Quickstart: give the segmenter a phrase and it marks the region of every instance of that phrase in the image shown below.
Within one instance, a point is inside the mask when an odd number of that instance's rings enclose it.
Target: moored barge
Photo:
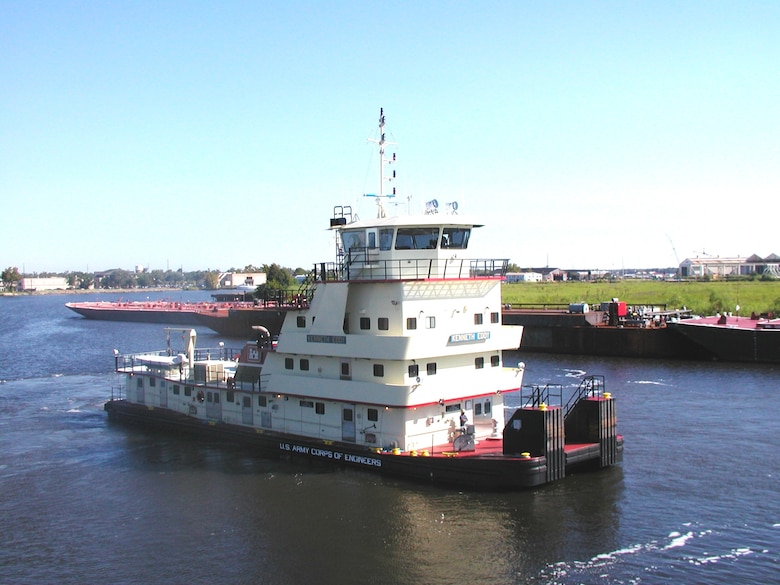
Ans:
[[[692,316],[688,309],[669,309],[660,305],[632,306],[614,299],[593,308],[584,303],[574,303],[566,307],[549,307],[539,308],[511,306],[504,307],[502,318],[503,324],[524,326],[523,342],[520,349],[524,352],[532,352],[629,358],[708,360],[714,358],[711,351],[681,334],[672,324],[687,320]]]
[[[694,318],[671,324],[670,327],[677,333],[704,349],[712,355],[714,360],[730,362],[746,362],[775,364],[780,363],[780,319],[757,316],[759,315],[739,316],[722,314],[711,316]]]
[[[155,301],[97,301],[69,302],[65,304],[67,308],[88,319],[103,320],[123,322],[139,322],[178,325],[197,325],[201,322],[198,318],[199,314],[213,315],[226,314],[229,309],[252,306],[252,302],[207,302],[182,302],[162,300]]]

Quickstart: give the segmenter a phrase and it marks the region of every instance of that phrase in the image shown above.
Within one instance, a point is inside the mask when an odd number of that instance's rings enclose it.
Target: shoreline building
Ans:
[[[67,279],[63,277],[24,277],[19,281],[18,290],[30,292],[35,291],[58,290],[65,290],[69,288]]]
[[[718,278],[734,276],[767,275],[780,278],[780,256],[773,253],[763,258],[755,254],[748,257],[730,257],[710,256],[687,258],[680,263],[679,269],[681,278],[700,278],[709,277]]]

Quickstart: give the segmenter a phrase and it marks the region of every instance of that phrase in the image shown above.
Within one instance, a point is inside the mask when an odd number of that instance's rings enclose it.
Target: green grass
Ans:
[[[670,309],[687,308],[700,315],[709,315],[724,311],[736,312],[739,304],[739,315],[749,315],[753,312],[758,314],[770,312],[780,315],[780,281],[765,280],[686,281],[682,282],[666,281],[621,280],[612,282],[605,281],[589,282],[574,281],[547,283],[524,283],[502,284],[502,302],[514,305],[557,305],[581,302],[598,305],[615,297],[632,305],[665,305]]]

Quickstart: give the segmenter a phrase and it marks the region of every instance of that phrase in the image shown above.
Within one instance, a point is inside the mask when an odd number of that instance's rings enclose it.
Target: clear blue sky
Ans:
[[[3,220],[0,267],[15,266],[30,272],[146,267],[153,269],[226,269],[274,262],[297,268],[335,259],[333,243],[326,229],[334,204],[352,204],[367,218],[374,204],[360,195],[377,191],[376,148],[365,139],[375,136],[379,107],[385,107],[388,135],[397,142],[397,190],[416,211],[427,200],[458,201],[461,210],[486,222],[476,235],[474,255],[507,258],[523,267],[604,268],[671,266],[701,252],[723,256],[780,253],[776,211],[780,187],[780,2],[661,1],[351,2],[157,2],[0,0],[0,202]]]

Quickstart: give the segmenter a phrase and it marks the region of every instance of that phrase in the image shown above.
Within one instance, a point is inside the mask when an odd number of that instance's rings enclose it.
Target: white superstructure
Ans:
[[[479,442],[499,438],[505,424],[503,394],[521,388],[523,370],[503,367],[502,350],[519,348],[523,328],[501,325],[501,286],[509,260],[469,258],[470,239],[480,224],[456,214],[457,205],[446,205],[450,213],[441,213],[435,203],[422,215],[388,217],[383,204],[385,175],[381,172],[376,219],[357,221],[349,207],[336,207],[329,223],[337,242],[336,260],[318,264],[305,284],[300,310],[287,313],[276,349],[260,347],[245,349],[237,368],[232,355],[209,355],[202,365],[188,351],[161,361],[136,359],[125,371],[155,368],[165,383],[183,386],[176,395],[169,390],[162,405],[162,394],[127,383],[126,400],[174,410],[185,415],[301,437],[360,445],[378,450],[470,450]],[[194,376],[201,382],[211,380],[216,389],[186,394],[187,380]],[[395,159],[384,158],[384,133],[379,143],[381,167]],[[384,125],[384,115],[380,115],[380,131]]]

